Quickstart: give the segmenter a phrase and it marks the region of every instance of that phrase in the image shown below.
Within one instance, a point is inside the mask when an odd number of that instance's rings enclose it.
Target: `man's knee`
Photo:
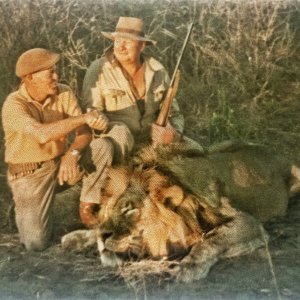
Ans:
[[[112,142],[108,138],[104,137],[105,138],[97,138],[93,140],[90,144],[90,147],[92,152],[92,156],[98,156],[99,154],[101,155],[109,153],[113,153],[113,151],[114,151]]]
[[[30,236],[23,237],[22,242],[24,245],[27,251],[42,251],[46,249],[46,248],[50,246],[50,239],[46,235],[41,232],[39,233],[37,233]]]
[[[121,146],[126,147],[128,151],[131,151],[133,147],[134,143],[134,138],[131,132],[128,127],[124,124],[125,125],[119,125],[120,124],[113,126],[113,127],[110,132],[110,135],[115,141],[117,143]]]
[[[52,234],[53,229],[52,220],[50,217],[45,220],[41,217],[39,212],[31,210],[21,210],[23,211],[16,210],[16,222],[20,238],[21,243],[24,244],[25,248],[29,251],[42,251],[50,245]]]
[[[128,154],[132,151],[134,144],[134,138],[131,132],[127,126],[122,124],[117,124],[113,126],[109,132],[109,137],[111,140],[114,147],[114,160],[117,162],[122,162],[123,159],[126,158]]]
[[[49,243],[45,243],[44,241],[26,241],[24,244],[27,251],[33,251],[37,252],[45,250],[49,245]]]

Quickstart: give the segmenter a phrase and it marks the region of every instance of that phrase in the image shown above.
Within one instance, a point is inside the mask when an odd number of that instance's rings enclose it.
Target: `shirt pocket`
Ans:
[[[102,96],[104,99],[105,109],[108,111],[115,111],[123,109],[129,106],[129,101],[126,96],[126,92],[124,90],[116,89],[104,89],[102,92]]]
[[[156,102],[160,102],[163,98],[163,97],[165,94],[166,89],[165,85],[162,84],[157,87],[153,89],[154,97],[154,101]]]

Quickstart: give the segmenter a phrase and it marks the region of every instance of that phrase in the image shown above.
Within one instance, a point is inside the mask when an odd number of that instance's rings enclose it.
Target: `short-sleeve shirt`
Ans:
[[[24,84],[21,84],[20,88],[15,92],[11,93],[4,102],[2,110],[2,119],[5,138],[5,161],[8,163],[14,163],[43,162],[59,156],[64,152],[66,144],[66,138],[63,138],[42,144],[38,142],[36,138],[28,132],[28,128],[37,123],[41,123],[45,124],[64,119],[73,116],[77,116],[81,114],[81,110],[73,93],[69,87],[65,85],[59,84],[57,95],[48,97],[43,104],[32,99],[29,95]]]
[[[87,108],[92,106],[104,112],[108,117],[111,122],[121,122],[126,124],[133,134],[136,140],[145,140],[149,138],[150,134],[150,125],[155,122],[158,115],[162,100],[169,83],[169,78],[166,69],[158,61],[151,57],[143,57],[145,68],[145,81],[146,91],[144,99],[144,108],[142,112],[131,85],[120,66],[110,51],[105,56],[93,62],[89,68],[86,74],[83,85],[83,106]],[[175,99],[173,103],[171,111],[171,123],[178,131],[182,132],[184,122],[177,103]]]

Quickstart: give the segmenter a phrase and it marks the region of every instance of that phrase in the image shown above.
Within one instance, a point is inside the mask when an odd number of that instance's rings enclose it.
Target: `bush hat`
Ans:
[[[15,72],[18,77],[21,78],[29,74],[32,74],[39,71],[45,70],[53,66],[59,61],[60,57],[60,55],[56,53],[50,51],[46,49],[40,48],[33,48],[21,54],[17,61],[16,66],[16,72]]]
[[[116,26],[115,32],[101,32],[103,36],[114,41],[116,37],[121,37],[136,40],[143,41],[147,43],[145,44],[151,45],[155,45],[156,41],[152,40],[146,36],[145,35],[143,30],[144,26],[144,23],[142,19],[131,17],[120,17]]]

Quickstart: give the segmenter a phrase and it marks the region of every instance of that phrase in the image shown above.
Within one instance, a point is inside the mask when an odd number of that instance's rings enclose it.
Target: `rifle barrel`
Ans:
[[[179,58],[177,59],[177,63],[174,70],[172,78],[170,84],[170,86],[173,86],[175,79],[176,74],[178,69],[183,55],[189,39],[194,23],[193,21],[188,27],[188,32],[185,38],[185,40],[183,44],[182,49],[181,49]]]

